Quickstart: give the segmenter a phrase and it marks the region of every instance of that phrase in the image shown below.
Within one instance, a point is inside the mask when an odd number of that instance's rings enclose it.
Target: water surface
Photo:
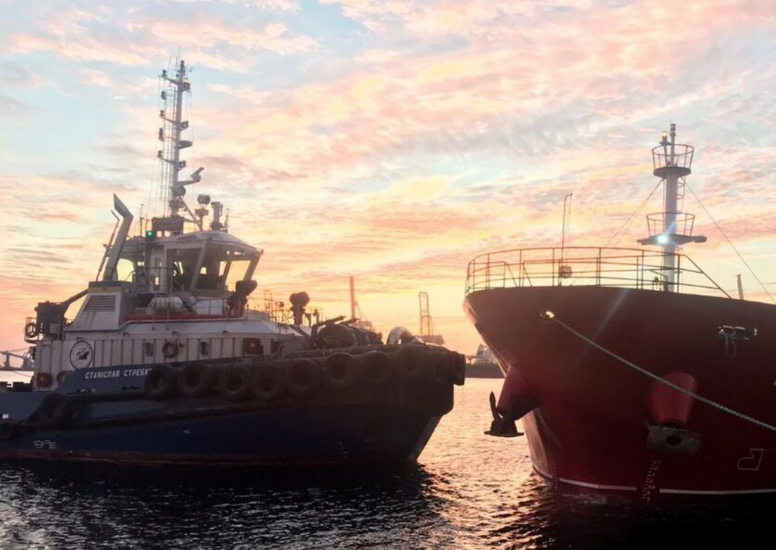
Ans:
[[[560,548],[672,548],[679,544],[689,547],[772,548],[769,529],[776,499],[762,499],[658,509],[615,506],[589,500],[556,499],[532,471],[524,438],[498,439],[482,435],[489,424],[488,392],[499,389],[501,380],[469,379],[464,387],[456,388],[456,409],[442,420],[418,464],[393,471],[275,471],[262,473],[230,472],[208,470],[126,469],[103,466],[0,463],[0,548],[169,549],[271,549],[386,548],[397,549]]]

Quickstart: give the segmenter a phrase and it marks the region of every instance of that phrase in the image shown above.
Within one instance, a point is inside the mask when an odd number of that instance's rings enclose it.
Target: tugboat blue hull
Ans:
[[[203,465],[255,465],[270,466],[317,465],[395,464],[415,460],[421,452],[441,417],[393,406],[328,405],[324,406],[300,406],[196,418],[79,429],[33,429],[15,434],[11,439],[0,442],[0,459],[37,459],[104,462],[147,465],[180,464]]]
[[[442,416],[453,408],[453,383],[462,383],[462,356],[419,349],[407,351],[422,364],[436,365],[436,369],[397,368],[382,372],[369,370],[364,354],[358,362],[351,356],[341,378],[329,377],[326,383],[317,377],[319,364],[309,359],[305,364],[314,375],[305,383],[291,379],[290,373],[301,372],[293,361],[276,371],[285,375],[275,388],[262,386],[261,362],[250,367],[231,365],[159,365],[153,368],[136,366],[91,368],[76,371],[54,392],[0,391],[0,459],[36,459],[103,462],[128,464],[257,465],[275,466],[314,465],[398,464],[417,459]],[[252,393],[228,385],[239,382],[252,386]],[[229,379],[229,373],[248,373],[248,377]],[[223,383],[213,385],[216,372]],[[205,376],[197,381],[190,376],[199,373]],[[325,366],[328,359],[319,357],[317,361]],[[208,389],[200,381],[211,379]]]

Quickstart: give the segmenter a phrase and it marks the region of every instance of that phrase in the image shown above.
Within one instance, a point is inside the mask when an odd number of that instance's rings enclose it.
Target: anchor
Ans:
[[[515,437],[524,435],[523,433],[518,431],[514,420],[511,413],[502,416],[497,408],[495,395],[491,391],[489,399],[490,406],[493,417],[490,430],[483,432],[487,435],[498,437]]]

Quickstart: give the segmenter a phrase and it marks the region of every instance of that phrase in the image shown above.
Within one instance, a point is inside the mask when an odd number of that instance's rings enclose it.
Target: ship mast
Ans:
[[[692,242],[706,242],[706,236],[692,236],[695,215],[680,211],[687,177],[691,172],[694,148],[689,145],[676,143],[676,124],[672,123],[670,127],[670,141],[668,132],[663,130],[659,146],[652,149],[653,163],[653,174],[664,182],[664,211],[647,215],[647,219],[650,236],[637,241],[644,245],[655,245],[664,249],[662,282],[665,291],[677,291],[680,268],[678,264],[677,248]]]
[[[156,153],[162,163],[161,173],[160,196],[167,210],[167,217],[174,218],[179,216],[178,211],[182,209],[189,215],[189,221],[195,223],[202,231],[202,216],[195,215],[188,207],[183,199],[186,191],[184,186],[201,181],[201,172],[205,169],[201,167],[192,173],[189,180],[179,180],[179,172],[186,167],[186,161],[180,158],[181,150],[192,146],[192,141],[181,139],[181,133],[189,128],[189,122],[183,120],[182,112],[183,108],[183,94],[190,91],[190,87],[185,62],[181,60],[177,66],[174,79],[169,76],[167,70],[163,70],[160,76],[167,84],[167,89],[161,92],[161,98],[165,105],[160,111],[159,115],[163,123],[158,132],[158,138],[164,146]]]

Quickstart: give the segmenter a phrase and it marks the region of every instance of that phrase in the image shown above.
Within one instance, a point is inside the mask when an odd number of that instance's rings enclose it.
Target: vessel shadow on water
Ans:
[[[341,317],[322,321],[317,311],[307,312],[309,297],[304,291],[290,295],[290,310],[265,295],[265,310],[249,309],[248,298],[258,285],[252,278],[263,252],[228,233],[228,223],[222,220],[223,205],[204,194],[197,198],[199,207],[192,211],[184,201],[185,187],[201,181],[201,167],[183,181],[178,174],[186,165],[179,152],[193,144],[180,136],[189,126],[182,118],[182,96],[191,90],[184,62],[180,62],[173,77],[162,71],[161,79],[168,87],[161,95],[160,159],[167,216],[152,219],[139,236],[129,237],[133,215],[114,195],[117,224],[98,271],[100,279],[64,302],[40,302],[24,328],[34,366],[32,382],[0,385],[0,458],[64,460],[139,464],[246,465],[320,465],[397,464],[417,459],[441,418],[453,407],[453,385],[465,382],[465,357],[438,346],[428,346],[399,326],[390,333],[386,342],[365,323]],[[83,298],[82,305],[72,321],[65,318],[68,307]],[[207,228],[204,219],[212,214],[212,221]]]

